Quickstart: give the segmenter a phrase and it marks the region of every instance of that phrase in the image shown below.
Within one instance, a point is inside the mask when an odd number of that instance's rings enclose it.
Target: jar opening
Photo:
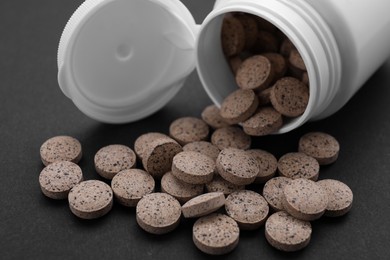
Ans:
[[[198,49],[198,69],[201,79],[206,91],[214,103],[219,107],[230,93],[240,88],[250,88],[259,96],[259,106],[272,106],[279,111],[269,99],[269,93],[278,80],[287,77],[294,77],[307,87],[305,108],[298,115],[283,117],[284,125],[273,133],[281,133],[287,132],[306,122],[308,118],[308,113],[313,105],[313,95],[309,89],[309,80],[311,71],[306,69],[306,63],[295,45],[293,40],[284,33],[283,28],[280,28],[262,17],[257,13],[251,13],[247,11],[236,11],[232,12],[223,12],[216,16],[203,27],[199,36]],[[258,75],[248,67],[246,73],[242,67],[247,61],[259,55],[267,58],[271,62],[272,72],[271,79],[262,86],[241,86],[236,73],[246,74],[249,81]],[[243,36],[246,42],[242,44],[238,41]],[[243,29],[244,34],[236,32]],[[262,95],[263,90],[267,94]],[[301,98],[295,97],[295,101]]]

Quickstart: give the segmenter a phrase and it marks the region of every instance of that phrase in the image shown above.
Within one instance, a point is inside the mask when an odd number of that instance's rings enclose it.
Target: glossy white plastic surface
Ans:
[[[181,88],[185,79],[195,67],[195,56],[194,52],[197,27],[192,16],[182,3],[177,0],[86,0],[77,10],[70,19],[62,35],[58,52],[58,82],[65,95],[71,99],[80,110],[89,116],[103,122],[114,123],[121,123],[134,121],[152,114],[166,104]]]
[[[388,13],[390,9],[390,0],[361,0],[357,1],[343,0],[305,0],[319,13],[327,23],[333,34],[336,39],[339,50],[342,63],[341,81],[338,87],[338,91],[332,101],[327,107],[316,119],[320,119],[328,116],[334,113],[344,106],[348,101],[360,88],[367,80],[387,59],[390,55],[390,16]]]
[[[307,111],[300,117],[291,121],[284,125],[280,132],[284,132],[294,129],[308,120],[315,120],[324,118],[331,115],[341,109],[366,81],[387,59],[390,55],[390,16],[388,12],[390,5],[390,0],[377,0],[373,1],[365,0],[354,1],[348,0],[254,0],[216,0],[213,11],[206,19],[203,25],[199,39],[201,45],[206,41],[210,42],[212,37],[208,37],[212,30],[219,30],[220,20],[224,13],[238,11],[247,11],[268,20],[284,32],[294,43],[302,55],[309,73],[311,98]],[[211,76],[206,71],[200,76],[210,96],[216,104],[219,104],[226,91],[215,85]],[[213,58],[208,57],[208,62],[213,62],[215,66],[223,63],[217,53]],[[198,69],[203,67],[202,49],[198,55]],[[231,86],[231,77],[224,82],[226,86]],[[224,63],[220,70],[228,69]],[[321,66],[325,62],[330,66]]]
[[[337,0],[217,0],[212,11],[199,28],[188,10],[179,0],[86,0],[70,19],[62,35],[58,52],[58,81],[63,92],[86,114],[100,121],[112,123],[122,123],[134,121],[152,114],[172,99],[182,86],[186,78],[196,65],[202,83],[206,91],[215,104],[219,105],[225,96],[238,87],[222,52],[220,34],[223,16],[230,12],[247,12],[261,17],[271,22],[292,40],[300,53],[307,67],[310,82],[310,97],[308,107],[302,116],[287,121],[278,133],[288,132],[311,120],[324,118],[339,110],[390,55],[390,17],[387,13],[390,8],[390,0],[361,1]]]
[[[326,22],[313,7],[305,1],[269,0],[221,0],[216,3],[214,10],[206,18],[201,26],[197,44],[197,68],[201,81],[207,92],[215,104],[220,105],[226,96],[238,87],[228,64],[222,52],[220,32],[223,18],[226,13],[235,12],[244,12],[253,14],[268,20],[279,28],[294,43],[305,62],[310,80],[310,96],[307,108],[303,115],[286,121],[278,133],[289,132],[317,116],[328,107],[329,103],[333,100],[340,82],[340,78],[342,69],[339,51],[336,41]]]

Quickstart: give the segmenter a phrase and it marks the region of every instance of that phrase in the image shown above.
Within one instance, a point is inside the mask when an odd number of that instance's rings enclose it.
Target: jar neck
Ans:
[[[275,0],[271,1],[265,0],[221,0],[216,2],[215,8],[205,20],[202,27],[198,43],[198,59],[203,59],[199,52],[205,51],[201,48],[207,47],[200,42],[211,37],[206,34],[213,32],[208,27],[215,27],[214,23],[220,23],[224,14],[231,12],[244,12],[256,15],[270,22],[280,29],[295,45],[304,60],[308,73],[310,84],[310,97],[308,105],[304,114],[285,123],[278,133],[284,133],[292,130],[300,126],[309,120],[316,117],[325,110],[335,96],[340,85],[340,81],[342,73],[342,69],[340,56],[337,44],[332,32],[325,21],[316,10],[311,7],[306,1]],[[221,104],[222,100],[218,100],[212,92],[206,90],[216,104]],[[207,84],[208,79],[204,78],[200,75],[202,82]],[[198,67],[201,75],[204,68]],[[198,60],[198,65],[202,64],[202,60]],[[214,31],[217,36],[220,36]]]

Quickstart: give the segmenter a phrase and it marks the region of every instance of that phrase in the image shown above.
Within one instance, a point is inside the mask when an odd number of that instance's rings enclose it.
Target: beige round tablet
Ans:
[[[207,139],[209,134],[209,127],[205,122],[200,119],[193,117],[182,117],[172,122],[169,129],[169,133],[172,138],[176,140],[179,144],[184,145],[191,142],[199,141],[203,141]]]
[[[286,60],[282,55],[278,53],[273,52],[271,53],[263,53],[262,55],[268,59],[271,63],[274,73],[274,79],[279,79],[279,78],[283,77],[287,70],[287,64]]]
[[[183,147],[183,151],[192,151],[201,153],[208,156],[214,160],[216,160],[217,157],[220,151],[217,147],[209,142],[203,141],[197,141],[199,142],[194,142],[187,144],[184,146]]]
[[[225,15],[222,25],[221,34],[221,39],[222,47],[223,51],[226,56],[232,56],[240,53],[244,49],[245,45],[245,34],[244,29],[242,25],[238,19],[231,15]]]
[[[273,70],[270,61],[265,57],[260,55],[256,55],[248,58],[244,60],[237,71],[236,78],[236,82],[239,87],[243,89],[260,89],[258,90],[265,89],[269,85],[273,78]]]
[[[292,180],[290,178],[282,177],[274,177],[266,182],[263,188],[263,196],[266,200],[271,208],[275,211],[279,211],[284,210],[283,203],[283,195],[284,197],[283,191],[284,187]]]
[[[230,124],[237,124],[249,118],[255,111],[258,105],[259,100],[253,90],[247,89],[237,89],[237,90],[228,95],[224,100],[221,105],[220,112],[221,117]]]
[[[283,55],[283,56],[288,58],[289,57],[292,50],[296,49],[296,48],[292,42],[287,38],[285,38],[282,42],[279,51],[279,53]]]
[[[338,157],[340,149],[340,146],[337,140],[332,136],[328,134],[321,132],[311,132],[302,136],[299,141],[298,150],[303,153],[315,158],[320,165],[325,165],[330,164],[336,161]]]
[[[331,217],[336,217],[344,215],[349,212],[352,206],[353,200],[353,194],[351,189],[347,185],[340,181],[331,179],[325,179],[317,182],[317,184],[321,186],[327,192],[328,198],[328,204],[325,211],[324,215]]]
[[[180,222],[181,212],[181,207],[179,202],[172,196],[168,194],[164,193],[153,193],[144,196],[138,203],[136,207],[136,220],[140,227],[144,230],[149,233],[156,234],[164,234],[172,231],[178,226]]]
[[[277,160],[274,155],[266,151],[259,149],[249,149],[251,150],[247,150],[247,152],[257,159],[259,167],[259,172],[254,182],[257,183],[265,183],[275,175],[277,168]]]
[[[209,105],[202,111],[201,116],[202,120],[208,124],[211,127],[215,129],[216,129],[229,126],[229,124],[221,117],[220,113],[220,109],[215,105]]]
[[[101,181],[97,180],[86,180],[88,181],[83,181],[78,184],[71,189],[68,195],[69,206],[72,213],[78,217],[84,219],[92,219],[101,217],[107,214],[111,210],[113,203],[113,193],[111,187],[105,183]]]
[[[289,61],[291,65],[301,70],[306,71],[306,67],[304,62],[300,54],[297,49],[292,49],[289,56]]]
[[[135,207],[140,199],[145,195],[153,192],[155,187],[155,182],[153,178],[150,174],[143,170],[137,169],[129,169],[121,171],[113,177],[111,183],[111,187],[113,191],[115,197],[118,201],[121,204],[128,207]]]
[[[263,225],[268,215],[269,211],[269,207],[267,201],[259,194],[253,191],[247,190],[241,190],[232,193],[227,197],[225,203],[225,207],[226,213],[236,221],[241,229],[250,230],[256,229]]]
[[[272,104],[275,109],[283,115],[289,117],[295,117],[300,115],[304,113],[308,104],[309,100],[309,90],[307,86],[303,83],[297,79],[292,77],[285,77],[278,80],[272,88],[270,98]]]
[[[198,249],[205,253],[212,255],[219,255],[226,254],[234,250],[238,244],[239,240],[239,228],[236,222],[231,218],[223,214],[214,213],[210,215],[200,218],[194,223],[193,230],[193,239],[194,243]]]
[[[316,159],[303,153],[297,152],[291,152],[293,153],[288,153],[284,155],[279,159],[278,164],[278,171],[280,175],[286,177],[294,179],[300,178],[304,178],[309,179],[315,181],[318,179],[319,174],[320,166]]]
[[[169,194],[176,198],[181,204],[183,204],[189,200],[197,196],[202,194],[204,190],[204,185],[186,183],[176,178],[172,173],[173,172],[168,172],[162,177],[161,182],[161,191]]]
[[[67,161],[61,161],[52,163],[45,167],[41,172],[39,176],[39,181],[42,193],[48,197],[54,199],[66,199],[71,188],[83,180],[83,176],[82,171],[80,167],[74,163]]]
[[[260,107],[254,115],[242,123],[242,126],[245,133],[252,136],[262,136],[270,134],[275,132],[280,129],[283,123],[282,115],[272,107]]]
[[[328,196],[326,190],[317,184],[313,181],[306,179],[298,179],[292,180],[284,187],[283,192],[284,196],[282,201],[284,209],[290,214],[295,217],[302,220],[311,221],[320,218],[324,213],[327,207],[328,203]]]
[[[82,150],[80,142],[76,139],[72,137],[68,136],[57,136],[51,138],[47,140],[41,145],[40,150],[40,154],[42,162],[46,166],[53,162],[62,161],[70,161],[74,163],[78,163],[82,156]]]
[[[267,88],[263,90],[258,92],[257,94],[259,101],[259,107],[262,106],[268,105],[270,102],[270,97],[271,87]]]
[[[159,139],[170,139],[170,137],[162,133],[155,132],[151,132],[149,133],[143,134],[138,137],[135,141],[134,146],[134,150],[137,156],[142,160],[145,154],[149,149],[150,145],[154,140]]]
[[[205,185],[207,193],[208,192],[221,192],[225,195],[228,195],[235,191],[241,190],[245,189],[245,185],[237,185],[229,182],[222,178],[219,174],[215,174],[212,181],[208,183]]]
[[[303,75],[305,71],[304,71],[300,69],[295,67],[289,63],[288,64],[288,69],[286,74],[290,76],[291,77],[295,78],[299,80],[302,79]],[[307,88],[307,85],[302,82],[302,84],[304,84]],[[308,89],[309,91],[309,88]]]
[[[220,150],[231,147],[233,148],[242,149],[246,150],[250,148],[251,144],[251,137],[245,133],[242,129],[236,126],[231,126],[229,127],[221,128],[214,131],[214,132],[211,137],[211,143],[218,147]]]
[[[309,244],[311,237],[312,232],[312,228],[310,222],[299,220],[295,218],[282,210],[271,215],[267,220],[265,226],[265,236],[270,245],[274,247],[279,250],[290,252],[297,251],[304,248]]]
[[[210,193],[206,193],[193,198],[185,203],[182,207],[182,213],[185,218],[191,218],[204,216],[209,214],[217,210],[222,207],[225,203],[225,195],[221,192],[212,192]]]
[[[154,177],[159,179],[167,172],[171,170],[173,157],[177,154],[182,151],[182,146],[174,140],[170,138],[159,138],[149,143],[148,148],[145,152],[142,162],[144,169]]]
[[[119,172],[126,169],[130,169],[136,166],[136,155],[132,149],[124,145],[115,144],[113,145],[109,145],[102,148],[96,153],[94,158],[95,168],[98,174],[103,177],[107,179],[111,179]]]
[[[255,157],[246,152],[246,151],[234,148],[226,148],[221,151],[217,159],[216,164],[217,170],[220,176],[226,180],[234,184],[239,185],[246,185],[254,182],[255,179],[259,172],[259,166],[257,161]]]
[[[202,184],[207,183],[211,181],[213,177],[215,168],[215,160],[206,155],[202,154],[198,152],[188,151],[183,151],[174,156],[172,163],[172,174],[178,179],[187,183],[194,184]]]

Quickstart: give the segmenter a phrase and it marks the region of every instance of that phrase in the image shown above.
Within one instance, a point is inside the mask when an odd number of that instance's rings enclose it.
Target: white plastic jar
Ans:
[[[196,25],[190,13],[179,0],[87,0],[74,14],[67,25],[62,36],[58,53],[59,83],[62,90],[84,113],[100,121],[112,123],[130,122],[147,116],[161,108],[179,91],[188,75],[196,65],[202,83],[206,91],[215,104],[220,105],[224,97],[237,88],[234,78],[223,54],[221,46],[220,33],[223,17],[228,12],[244,12],[254,14],[272,23],[290,38],[302,56],[308,72],[310,83],[310,97],[308,106],[304,114],[288,122],[280,129],[279,133],[287,132],[300,126],[309,120],[321,119],[330,115],[339,110],[390,55],[390,17],[387,13],[390,8],[390,1],[386,0],[367,1],[327,0],[217,0],[213,10],[206,18],[200,27]]]

